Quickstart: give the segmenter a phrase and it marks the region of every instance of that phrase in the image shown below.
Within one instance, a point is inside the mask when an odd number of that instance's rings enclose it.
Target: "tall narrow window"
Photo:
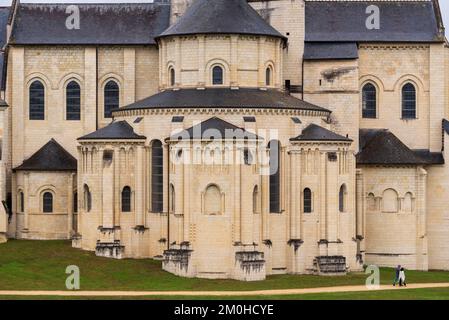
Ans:
[[[259,205],[258,207],[259,199],[259,195],[258,186],[255,186],[253,192],[253,213],[259,213]]]
[[[224,84],[223,75],[223,68],[219,66],[215,66],[213,69],[212,74],[213,85],[222,85]]]
[[[270,67],[269,66],[266,70],[266,86],[271,86],[272,71]]]
[[[73,196],[73,212],[76,213],[78,212],[78,194],[76,191]]]
[[[416,90],[414,85],[410,83],[408,83],[403,86],[402,91],[402,118],[405,119],[415,119],[416,117]]]
[[[66,90],[66,119],[69,120],[80,120],[81,118],[81,91],[80,87],[78,83],[74,81],[72,81],[67,85]]]
[[[21,213],[24,213],[25,209],[24,200],[24,194],[21,190],[19,193],[19,206],[18,206]]]
[[[306,213],[311,213],[312,211],[312,193],[310,189],[309,188],[305,188],[307,189],[304,189],[303,196],[304,205],[303,212]]]
[[[176,80],[176,76],[174,68],[170,68],[169,72],[170,76],[170,86],[175,86]]]
[[[363,118],[376,118],[377,116],[377,92],[376,88],[373,84],[369,83],[365,85],[364,86],[362,90],[362,114]]]
[[[123,188],[121,197],[122,207],[122,212],[131,212],[131,188],[128,186],[127,186]]]
[[[163,212],[163,150],[162,143],[157,140],[152,143],[151,153],[152,151],[151,161],[152,159],[151,168],[151,182],[152,204],[152,212]]]
[[[269,191],[270,213],[281,213],[280,202],[280,142],[276,140],[272,140],[268,145],[269,151],[270,170],[269,185]]]
[[[345,212],[346,210],[346,197],[347,189],[345,184],[343,184],[340,189],[339,194],[339,211],[341,212]]]
[[[29,120],[45,120],[45,89],[43,84],[39,81],[35,81],[30,85],[29,92]]]
[[[111,118],[112,116],[112,110],[117,109],[119,106],[119,96],[120,92],[118,84],[114,81],[112,80],[106,83],[104,90],[104,117],[107,118]]]
[[[90,190],[88,186],[86,185],[84,185],[84,209],[86,212],[90,212],[92,208],[92,198]]]
[[[53,211],[53,194],[50,192],[45,192],[43,195],[43,212],[46,213],[52,213]]]
[[[204,206],[205,214],[212,215],[218,215],[222,214],[221,209],[222,211],[221,202],[221,192],[218,186],[214,185],[209,185],[211,186],[208,186],[204,195]]]
[[[170,184],[170,213],[175,213],[175,200],[176,202],[175,195],[175,189],[173,185],[174,184]]]

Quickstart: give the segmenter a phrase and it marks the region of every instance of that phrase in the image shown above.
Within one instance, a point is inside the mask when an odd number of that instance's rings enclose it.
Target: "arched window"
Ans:
[[[72,81],[67,85],[66,90],[66,119],[69,120],[80,120],[81,118],[81,90],[79,85],[76,81]]]
[[[306,213],[311,213],[312,211],[312,193],[310,189],[309,188],[305,188],[303,194],[303,202],[304,200],[303,206],[304,204],[303,212]]]
[[[281,146],[279,141],[273,140],[268,144],[269,152],[270,169],[269,186],[269,191],[270,213],[281,213],[280,202],[280,148]]]
[[[221,193],[219,188],[215,185],[211,185],[207,187],[204,197],[204,204],[205,214],[212,215],[219,215],[222,213],[221,210]]]
[[[376,201],[375,195],[373,193],[369,193],[367,199],[367,207],[369,211],[375,211],[377,210]]]
[[[223,68],[219,66],[215,66],[214,68],[213,66],[212,77],[212,81],[213,85],[222,85],[224,84],[223,75]]]
[[[163,212],[163,149],[162,144],[158,139],[152,143],[151,150],[151,182],[152,204],[152,212]]]
[[[346,199],[347,189],[345,184],[343,184],[340,189],[339,194],[339,211],[342,212],[346,212]]]
[[[76,191],[73,195],[73,212],[76,213],[78,212],[78,194]]]
[[[29,92],[29,120],[45,120],[45,90],[44,86],[41,81],[36,80],[30,85]]]
[[[415,119],[416,117],[416,90],[414,85],[410,83],[408,83],[403,86],[402,91],[402,118],[405,119]]]
[[[259,195],[258,186],[255,186],[253,192],[253,213],[259,213],[259,207],[258,202],[259,204]]]
[[[119,106],[120,97],[119,99],[120,92],[118,84],[115,81],[111,80],[105,85],[104,90],[104,117],[107,118],[111,118],[112,116],[112,110],[117,109]]]
[[[18,206],[19,212],[24,213],[25,209],[24,200],[24,195],[23,191],[21,191],[19,192],[18,203],[19,201]]]
[[[393,189],[388,189],[384,191],[382,199],[382,210],[383,212],[392,213],[398,212],[398,193]]]
[[[404,201],[404,206],[403,211],[405,211],[407,213],[412,213],[413,211],[413,197],[412,193],[409,192],[405,194]]]
[[[253,157],[251,151],[250,152],[249,148],[244,148],[243,154],[244,162],[245,165],[252,165],[253,163]]]
[[[373,84],[369,83],[368,83],[363,86],[362,91],[362,114],[363,118],[376,118],[377,116],[377,92],[376,88]]]
[[[86,185],[84,185],[84,208],[86,212],[90,212],[92,208],[92,198],[90,190],[88,186]]]
[[[131,212],[131,188],[128,186],[127,186],[123,188],[121,196],[122,208],[122,212]]]
[[[170,199],[170,206],[169,211],[170,213],[174,213],[175,211],[175,200],[176,202],[175,195],[175,189],[173,185],[174,184],[170,184],[170,195],[169,193]]]
[[[43,212],[46,213],[52,213],[53,211],[53,194],[50,192],[45,192],[43,195]]]
[[[174,68],[170,68],[169,70],[170,82],[170,86],[175,86],[176,80],[176,76]]]
[[[266,86],[271,86],[272,80],[272,71],[271,67],[268,67],[266,70]]]

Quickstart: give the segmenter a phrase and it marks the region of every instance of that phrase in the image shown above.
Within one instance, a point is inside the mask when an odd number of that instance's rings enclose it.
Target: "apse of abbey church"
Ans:
[[[158,0],[145,4],[79,4],[81,21],[79,30],[60,29],[65,23],[67,5],[19,3],[5,9],[11,18],[3,21],[0,14],[0,27],[10,30],[0,53],[4,58],[0,108],[3,124],[0,194],[5,205],[0,211],[0,243],[9,239],[51,240],[58,239],[71,240],[73,247],[112,259],[145,258],[161,260],[163,269],[178,276],[249,281],[264,280],[268,275],[285,274],[341,275],[362,270],[365,263],[391,267],[399,264],[414,270],[447,269],[449,265],[448,236],[448,142],[449,53],[437,1],[375,2],[381,12],[398,18],[384,23],[380,30],[369,30],[354,17],[365,17],[369,1],[315,1],[293,0],[261,1],[229,0]]]

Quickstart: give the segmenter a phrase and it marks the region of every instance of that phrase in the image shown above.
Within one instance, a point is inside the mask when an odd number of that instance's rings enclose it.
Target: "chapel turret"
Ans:
[[[161,67],[160,74],[160,89],[176,88],[234,87],[245,87],[276,88],[280,87],[282,76],[282,50],[286,40],[280,33],[271,26],[244,0],[196,0],[179,19],[157,38],[161,47],[160,54]]]

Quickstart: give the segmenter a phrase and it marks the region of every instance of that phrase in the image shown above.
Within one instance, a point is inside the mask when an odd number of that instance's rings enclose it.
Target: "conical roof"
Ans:
[[[248,4],[246,0],[196,0],[187,10],[184,15],[179,18],[177,22],[170,27],[159,36],[160,37],[179,35],[202,34],[237,34],[262,35],[286,38],[270,25]]]

